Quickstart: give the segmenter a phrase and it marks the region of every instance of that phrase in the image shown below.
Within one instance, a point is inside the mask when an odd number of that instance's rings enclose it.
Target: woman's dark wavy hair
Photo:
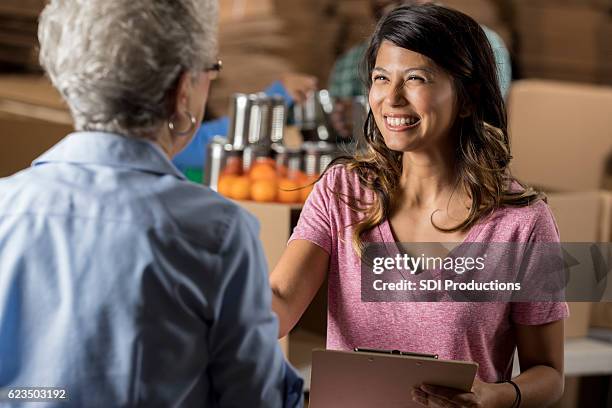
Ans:
[[[495,209],[502,206],[524,206],[545,196],[527,186],[521,191],[509,191],[512,179],[509,169],[511,157],[505,104],[500,90],[494,54],[485,33],[478,23],[468,16],[458,11],[434,4],[403,6],[395,9],[380,20],[371,39],[364,58],[363,69],[368,92],[372,85],[371,74],[375,64],[378,51],[383,41],[389,41],[395,45],[424,55],[451,76],[456,93],[458,107],[469,106],[470,116],[457,115],[454,126],[456,161],[456,187],[462,187],[470,195],[471,205],[468,216],[454,227],[446,229],[436,226],[431,213],[431,222],[438,230],[448,232],[465,231]],[[364,205],[357,196],[346,201],[353,210],[363,212],[364,216],[355,226],[352,240],[354,248],[360,256],[364,248],[362,234],[389,218],[393,210],[402,172],[402,152],[392,151],[387,147],[370,111],[364,125],[365,140],[357,154],[351,157],[341,157],[332,162],[330,166],[340,163],[358,174],[361,185],[375,193],[375,201]]]

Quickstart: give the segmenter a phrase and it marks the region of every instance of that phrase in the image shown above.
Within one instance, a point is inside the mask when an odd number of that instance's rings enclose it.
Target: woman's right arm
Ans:
[[[290,242],[270,276],[270,284],[273,292],[272,307],[279,320],[279,338],[283,337],[288,334],[298,321],[314,297],[326,278],[329,262],[329,254],[319,246],[309,241],[301,239],[297,239]]]

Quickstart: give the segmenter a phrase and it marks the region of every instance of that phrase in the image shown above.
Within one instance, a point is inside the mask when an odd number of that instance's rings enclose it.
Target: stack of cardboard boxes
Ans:
[[[342,0],[336,2],[338,16],[341,23],[341,32],[340,41],[337,48],[340,52],[344,52],[354,45],[367,39],[372,33],[375,27],[376,22],[371,12],[370,0]],[[496,32],[502,38],[509,49],[512,48],[513,40],[510,27],[504,19],[502,0],[442,0],[444,5],[466,13],[481,24],[486,26]]]
[[[219,38],[219,55],[224,65],[221,75],[211,88],[208,106],[215,116],[226,115],[230,95],[236,92],[243,92],[250,93],[262,91],[274,81],[280,78],[283,73],[296,70],[294,64],[282,55],[293,46],[291,42],[285,35],[285,23],[278,15],[273,0],[220,0]]]
[[[285,24],[285,36],[290,39],[292,45],[283,56],[294,63],[298,70],[315,76],[319,79],[321,88],[326,87],[327,77],[336,57],[340,31],[340,21],[337,14],[337,3],[332,0],[310,0],[306,2],[301,0],[274,0],[278,14]]]
[[[612,0],[540,0],[536,2],[531,0],[514,0],[515,10],[515,23],[519,45],[519,63],[524,77],[545,78],[606,84],[612,84],[612,25]]]
[[[470,16],[478,22],[497,33],[503,40],[508,50],[512,51],[514,44],[514,40],[512,36],[510,27],[503,12],[503,4],[498,0],[444,0],[442,3],[446,6],[456,9]]]
[[[321,88],[327,88],[330,73],[337,57],[355,45],[365,40],[372,34],[375,24],[369,0],[314,0],[310,1],[294,0],[220,0],[220,54],[225,64],[221,78],[212,88],[210,105],[216,116],[226,113],[229,96],[234,92],[254,92],[262,90],[284,73],[292,71],[317,76]],[[510,29],[500,16],[500,6],[495,0],[446,0],[445,4],[469,14],[478,21],[497,32],[510,48],[512,44]]]
[[[337,45],[337,51],[340,56],[350,50],[353,46],[367,41],[375,29],[376,22],[371,9],[370,0],[342,0],[337,3],[337,11],[340,22],[340,39]]]
[[[512,166],[513,174],[521,180],[547,191],[549,202],[557,222],[562,242],[609,242],[612,238],[612,191],[603,190],[605,177],[606,163],[612,155],[612,140],[610,133],[612,118],[609,113],[612,102],[612,87],[573,84],[549,81],[525,80],[515,82],[511,90],[509,101],[510,136],[514,159]],[[591,307],[589,303],[576,303],[569,305],[572,315],[565,326],[568,337],[586,336],[589,325],[612,328],[612,304],[600,303],[593,304],[593,318],[590,323]]]
[[[0,67],[7,66],[15,66],[24,67],[30,70],[38,70],[39,68],[37,61],[37,17],[44,6],[45,0],[3,0],[0,4]]]
[[[24,168],[28,167],[33,160],[56,143],[68,133],[73,130],[72,121],[67,107],[58,93],[47,79],[40,76],[12,75],[0,76],[0,177],[8,176]]]

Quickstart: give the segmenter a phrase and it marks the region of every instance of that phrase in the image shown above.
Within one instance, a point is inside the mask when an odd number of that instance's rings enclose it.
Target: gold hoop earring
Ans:
[[[181,137],[189,135],[196,127],[196,118],[188,111],[185,112],[188,117],[190,124],[188,129],[184,131],[180,131],[176,130],[176,126],[174,122],[175,114],[171,116],[168,122],[168,127],[170,131],[173,135]]]

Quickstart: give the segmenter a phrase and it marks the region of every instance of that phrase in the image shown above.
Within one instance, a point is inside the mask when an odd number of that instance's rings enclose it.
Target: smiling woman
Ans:
[[[456,116],[457,104],[451,76],[438,67],[430,60],[421,54],[399,47],[388,41],[384,41],[380,47],[372,74],[372,83],[369,96],[369,103],[377,125],[388,148],[394,151],[421,151],[425,149],[438,149],[441,144],[450,144],[450,131]]]
[[[471,18],[459,12],[432,4],[397,8],[382,18],[373,34],[364,61],[371,110],[364,125],[365,139],[355,156],[339,158],[331,164],[310,195],[285,252],[271,274],[273,305],[281,324],[280,335],[286,334],[295,324],[325,279],[329,279],[327,345],[330,349],[351,350],[357,347],[406,350],[437,355],[444,359],[469,360],[479,363],[477,378],[470,393],[424,385],[406,396],[427,407],[511,407],[522,401],[521,408],[547,406],[559,398],[563,389],[563,319],[569,314],[565,303],[394,302],[392,298],[381,302],[362,302],[362,255],[368,243],[425,242],[558,242],[559,238],[554,219],[541,194],[513,179],[509,167],[511,156],[506,124],[506,112],[499,86],[492,49],[482,28]],[[511,381],[512,360],[516,348],[520,358],[521,375]]]

